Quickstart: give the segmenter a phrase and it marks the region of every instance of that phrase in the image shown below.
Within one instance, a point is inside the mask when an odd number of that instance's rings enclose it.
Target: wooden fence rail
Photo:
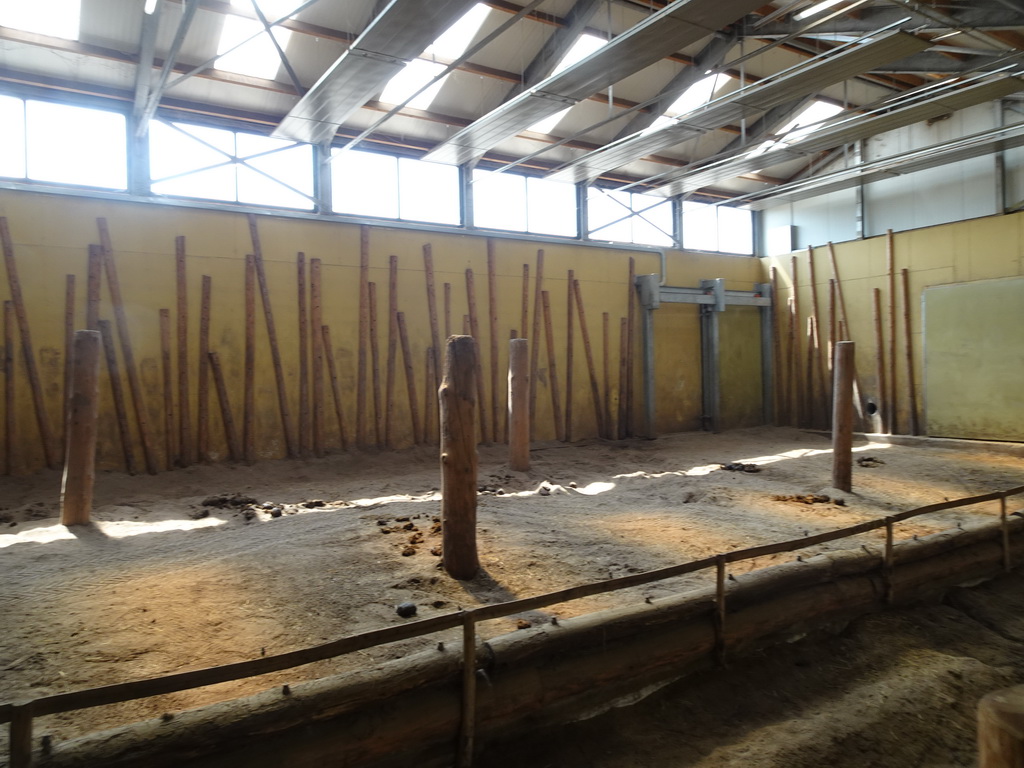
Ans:
[[[118,703],[258,676],[288,669],[393,642],[415,638],[458,627],[463,629],[465,670],[475,667],[475,625],[482,621],[503,618],[565,602],[635,587],[712,568],[716,568],[716,647],[720,659],[724,654],[725,591],[724,564],[798,550],[884,528],[887,536],[881,563],[888,601],[892,599],[891,579],[894,524],[919,516],[999,500],[1004,569],[1009,570],[1010,562],[1006,498],[1024,493],[1024,485],[1008,489],[929,505],[837,530],[793,540],[743,549],[655,570],[572,587],[532,597],[484,606],[363,633],[308,648],[231,664],[49,696],[15,703],[0,704],[0,724],[10,723],[10,768],[26,768],[31,765],[32,718]],[[467,768],[471,765],[476,674],[465,674],[463,680],[463,713],[458,752],[458,765]]]

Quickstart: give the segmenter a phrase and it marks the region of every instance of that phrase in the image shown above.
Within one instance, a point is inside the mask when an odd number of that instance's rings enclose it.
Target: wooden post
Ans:
[[[510,360],[508,377],[509,419],[510,423],[509,468],[515,471],[528,471],[530,466],[529,403],[529,341],[525,339],[515,339],[510,341]]]
[[[311,335],[311,366],[312,382],[311,386],[312,402],[312,443],[314,456],[320,458],[325,455],[324,444],[324,347],[321,329],[322,324],[321,262],[320,258],[311,258],[309,263],[310,277],[310,306],[309,320]]]
[[[618,428],[617,435],[619,439],[624,439],[628,436],[627,411],[625,406],[627,387],[626,382],[628,374],[627,356],[628,340],[628,317],[620,317],[619,362],[619,377]]]
[[[476,540],[477,475],[476,426],[476,388],[477,352],[475,340],[468,336],[452,336],[447,341],[443,378],[439,393],[441,429],[440,453],[442,476],[442,499],[441,503],[443,562],[446,572],[455,579],[472,579],[479,569]]]
[[[796,396],[795,346],[796,342],[795,317],[795,303],[793,297],[788,297],[787,302],[787,339],[785,369],[785,396],[787,420],[786,424],[790,426],[797,426],[798,420]]]
[[[101,300],[101,290],[103,263],[103,255],[102,248],[96,244],[90,244],[88,248],[87,277],[86,328],[92,330],[98,330],[99,313]]]
[[[434,371],[435,375],[434,386],[435,390],[440,384],[440,344],[436,303],[435,279],[432,255],[432,245],[428,243],[423,245],[423,252],[428,308],[428,319],[430,324],[431,340],[434,351],[435,366]],[[450,288],[446,288],[447,293],[445,297],[447,301],[445,322],[447,326],[450,322]]]
[[[218,397],[227,446],[231,460],[236,461],[242,457],[242,452],[238,439],[223,373],[217,351],[210,351],[208,355],[210,368]]]
[[[66,277],[65,288],[64,323],[64,345],[65,349],[64,364],[64,396],[65,404],[69,402],[73,377],[72,366],[74,337],[75,293],[76,276],[69,273]],[[64,412],[63,433],[66,452],[68,411]]]
[[[876,359],[877,398],[875,419],[878,426],[873,430],[879,432],[885,431],[886,415],[888,407],[887,396],[885,355],[881,303],[881,292],[880,288],[873,288],[874,327],[875,331]]]
[[[452,334],[451,326],[452,304],[452,286],[450,282],[445,282],[443,287],[444,301],[444,326],[445,340]]]
[[[837,342],[833,368],[834,374],[832,441],[833,453],[833,472],[832,483],[833,487],[850,493],[852,488],[853,395],[854,361],[855,344],[850,341]]]
[[[606,431],[605,437],[609,439],[615,439],[613,426],[614,422],[611,415],[611,392],[610,369],[610,316],[609,312],[602,312],[602,353],[603,397],[602,403],[603,421]]]
[[[209,386],[209,349],[212,278],[205,274],[202,279],[200,314],[199,357],[197,402],[197,455],[199,461],[204,462],[209,460],[208,450]]]
[[[482,371],[482,364],[479,357],[479,342],[482,338],[479,330],[478,317],[476,307],[474,274],[472,268],[466,268],[465,273],[469,319],[470,335],[478,341],[478,351],[476,362],[478,367],[476,375],[477,398],[481,413],[479,421],[480,442],[484,444],[489,443],[486,414],[484,381]]]
[[[306,458],[310,454],[311,431],[311,419],[309,389],[309,339],[306,265],[305,254],[299,251],[296,262],[297,274],[299,382],[298,450],[301,457]]]
[[[389,258],[388,311],[389,315],[385,389],[385,417],[384,440],[386,447],[394,449],[396,446],[393,433],[395,404],[396,362],[398,341],[397,300],[398,256],[392,254]]]
[[[518,338],[525,338],[528,326],[529,292],[529,264],[524,262],[522,273],[522,289],[519,333]]]
[[[552,322],[551,317],[550,299],[548,291],[542,291],[543,312],[548,363],[548,375],[552,404],[552,413],[555,426],[556,439],[564,442],[564,425],[560,400],[559,384],[556,366],[556,351],[554,347]]]
[[[255,459],[255,303],[255,258],[253,254],[247,254],[245,265],[244,306],[245,337],[243,395],[243,454],[245,463],[252,463]]]
[[[0,236],[11,297],[20,332],[23,355],[33,400],[35,414],[46,464],[51,470],[58,467],[57,454],[52,433],[45,408],[43,390],[39,375],[24,301],[18,276],[14,251],[6,217],[0,217]]]
[[[502,409],[499,374],[498,309],[497,303],[496,266],[494,240],[488,237],[487,242],[488,295],[490,350],[491,406],[491,420],[492,424],[491,435],[496,443],[500,440],[500,413]]]
[[[792,414],[793,426],[807,426],[805,417],[806,409],[806,402],[802,384],[802,379],[799,373],[800,361],[798,336],[801,323],[797,257],[793,256],[791,260],[792,294],[792,311],[794,327],[792,360],[793,372],[791,389],[794,400],[794,410]],[[810,397],[809,392],[805,396]]]
[[[606,433],[596,370],[586,320],[579,280],[573,280],[573,287],[581,334],[587,365],[590,383],[592,399],[595,411],[595,417],[598,437],[605,437]]]
[[[114,337],[108,320],[99,320],[98,324],[102,339],[114,406],[125,462],[126,471],[133,475],[137,473],[137,468],[135,460],[122,383],[117,360]]]
[[[418,410],[416,392],[414,372],[414,366],[404,313],[399,311],[397,318],[400,344],[403,358],[413,438],[414,444],[418,445],[424,442]]]
[[[95,472],[98,405],[98,384],[101,337],[99,331],[79,330],[74,333],[72,386],[68,398],[68,432],[61,495],[61,524],[66,525],[87,524],[90,520]]]
[[[164,435],[165,468],[169,471],[173,469],[178,459],[175,452],[175,443],[172,356],[171,343],[170,314],[169,309],[159,309],[159,329],[161,353],[161,365],[163,389]]]
[[[368,285],[369,333],[373,410],[373,430],[375,446],[379,449],[383,447],[383,416],[378,329],[377,316],[377,300],[376,283],[371,281]]]
[[[566,354],[566,371],[565,375],[566,383],[564,440],[571,443],[573,439],[573,384],[574,362],[574,288],[575,282],[573,269],[567,271],[567,331]]]
[[[342,450],[347,450],[349,446],[343,411],[343,404],[333,345],[331,338],[329,326],[323,325],[321,329],[323,354],[327,367],[330,380],[336,417],[338,425],[340,443]]]
[[[896,284],[894,260],[894,241],[893,232],[890,228],[887,232],[886,249],[889,286],[889,353],[888,357],[889,367],[889,374],[888,378],[889,390],[887,400],[887,430],[889,434],[895,434],[897,430],[897,358],[896,325],[897,321],[896,312]]]
[[[366,447],[367,358],[367,347],[369,316],[368,300],[369,288],[369,228],[364,224],[360,229],[360,262],[359,287],[356,396],[355,443],[356,447],[361,449]]]
[[[907,370],[908,400],[910,431],[910,435],[918,435],[920,431],[917,410],[916,378],[914,368],[914,361],[913,340],[911,324],[910,285],[909,270],[905,268],[901,270],[902,283],[904,324]]]
[[[5,461],[4,474],[12,475],[14,471],[14,448],[16,440],[15,417],[15,390],[14,375],[15,369],[14,328],[16,323],[13,302],[4,300],[3,304],[4,340],[4,440]]]
[[[156,455],[150,441],[143,391],[136,364],[129,333],[129,325],[115,263],[106,219],[101,217],[97,219],[100,236],[105,270],[119,339],[127,378],[145,463],[149,474],[157,474]]]
[[[626,338],[627,342],[624,355],[626,370],[626,384],[624,392],[620,391],[620,397],[624,397],[626,403],[625,410],[625,428],[619,428],[624,437],[632,437],[635,431],[633,423],[634,405],[634,393],[633,389],[635,318],[636,291],[635,282],[636,271],[635,266],[635,258],[631,256],[628,261],[628,289]]]
[[[1024,686],[1016,686],[987,694],[980,702],[978,708],[978,768],[1017,768],[1024,764]]]
[[[177,326],[178,392],[178,427],[179,441],[177,458],[185,467],[194,463],[191,423],[191,417],[189,389],[188,340],[188,306],[185,237],[180,235],[176,239]]]
[[[531,438],[535,433],[535,420],[537,379],[541,333],[543,272],[544,256],[544,250],[537,250],[537,263],[535,279],[534,312],[532,330],[529,338],[531,343],[530,364],[530,396]]]

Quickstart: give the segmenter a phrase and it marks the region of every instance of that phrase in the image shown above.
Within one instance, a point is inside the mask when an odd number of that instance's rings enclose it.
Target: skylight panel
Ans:
[[[217,50],[218,57],[214,66],[218,69],[244,75],[266,79],[276,79],[281,65],[280,55],[260,20],[228,15],[224,18]],[[270,23],[286,15],[298,5],[294,0],[260,0],[259,8]],[[272,32],[282,50],[286,49],[291,35],[291,31],[274,26]],[[252,10],[249,0],[231,0],[232,7]]]
[[[767,140],[751,150],[750,155],[755,156],[800,140],[814,131],[820,123],[843,111],[843,107],[816,100],[800,112],[788,123],[781,128],[776,134],[780,138]]]
[[[7,0],[0,3],[0,26],[71,40],[79,40],[81,0],[51,0],[44,2],[25,0]]]
[[[478,33],[491,8],[481,3],[477,3],[433,42],[423,53],[421,58],[412,61],[386,84],[379,101],[389,104],[402,104],[441,73],[447,67],[428,58],[438,57],[448,61],[457,59],[464,54]],[[448,78],[444,77],[411,99],[406,106],[426,110],[439,93]]]
[[[798,13],[794,17],[795,20],[800,21],[809,18],[830,8],[838,4],[842,0],[823,0]]]
[[[656,131],[673,122],[673,118],[698,108],[711,101],[717,94],[720,89],[729,79],[728,75],[721,73],[706,76],[686,89],[643,133],[648,133]]]
[[[556,75],[594,53],[602,47],[607,44],[607,40],[588,34],[582,34],[559,62],[553,71],[551,76]],[[531,125],[527,130],[539,133],[549,134],[568,113],[572,107],[568,107],[555,114],[547,117]]]

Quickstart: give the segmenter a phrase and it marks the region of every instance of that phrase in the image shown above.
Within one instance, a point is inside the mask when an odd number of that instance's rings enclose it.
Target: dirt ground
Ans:
[[[535,448],[529,473],[509,472],[503,446],[482,447],[480,454],[479,543],[483,572],[469,583],[450,580],[440,568],[439,475],[436,447],[396,453],[339,455],[318,460],[193,467],[152,477],[103,474],[97,479],[94,525],[69,529],[58,524],[59,474],[3,480],[0,495],[0,701],[14,701],[284,652],[403,621],[394,610],[399,603],[414,602],[420,618],[674,564],[726,551],[832,530],[917,506],[1024,484],[1024,460],[1003,454],[857,443],[853,494],[829,488],[831,457],[826,437],[791,429],[760,428],[719,434],[690,433],[621,443],[547,444]],[[913,673],[933,651],[909,639],[917,619],[888,617],[873,651],[870,621],[852,635],[782,652],[798,670],[799,686],[760,716],[734,717],[729,713],[756,707],[748,692],[769,685],[783,662],[750,660],[719,683],[697,683],[718,706],[693,703],[678,716],[688,725],[670,728],[652,742],[678,748],[667,763],[631,750],[629,759],[566,756],[550,765],[800,765],[789,746],[832,756],[853,732],[866,758],[840,765],[922,765],[912,753],[902,762],[883,756],[886,740],[871,740],[879,695],[890,709],[916,697],[957,697],[957,707],[974,707],[954,695],[958,679],[975,676],[982,664],[985,684],[1020,675],[1020,628],[1012,662],[997,662],[994,650],[962,650],[953,655],[949,685],[915,684]],[[246,681],[40,719],[35,731],[58,739],[394,658],[447,638],[442,633]],[[490,622],[481,631],[493,636],[554,615],[568,616],[706,585],[711,572],[565,604],[541,614]],[[998,513],[993,503],[912,520],[897,527],[898,540]],[[956,620],[929,620],[965,648],[1006,637],[989,637],[968,621],[960,638]],[[865,647],[868,680],[848,684],[844,670],[853,645]],[[878,544],[878,532],[808,550]],[[973,744],[931,765],[970,765]],[[783,562],[792,554],[736,564],[736,571]],[[788,716],[786,727],[761,721],[775,714]],[[751,763],[750,750],[776,757]],[[692,744],[688,727],[704,722]],[[535,756],[520,764],[550,764]],[[660,693],[641,706],[658,706]]]

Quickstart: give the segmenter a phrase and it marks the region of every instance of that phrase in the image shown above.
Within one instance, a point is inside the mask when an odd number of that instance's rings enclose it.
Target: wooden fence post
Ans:
[[[1017,686],[989,693],[980,702],[978,708],[978,768],[1013,768],[1024,764],[1024,686]]]
[[[508,377],[508,402],[510,430],[509,449],[509,468],[515,471],[528,471],[530,466],[529,363],[529,341],[525,339],[512,339],[510,343],[510,361]]]
[[[68,411],[68,433],[66,441],[66,457],[62,481],[61,502],[61,524],[66,525],[87,524],[90,520],[95,471],[98,405],[98,378],[101,343],[100,332],[93,330],[79,330],[74,333],[72,387],[69,394]]]
[[[477,477],[476,424],[476,384],[477,352],[475,340],[470,336],[451,336],[447,342],[443,377],[439,391],[441,444],[442,494],[441,512],[442,524],[443,565],[449,575],[457,579],[472,579],[479,569],[476,539]]]
[[[855,347],[854,342],[843,341],[836,344],[833,371],[833,406],[832,429],[833,464],[832,486],[849,493],[852,489],[852,454],[854,357]]]

